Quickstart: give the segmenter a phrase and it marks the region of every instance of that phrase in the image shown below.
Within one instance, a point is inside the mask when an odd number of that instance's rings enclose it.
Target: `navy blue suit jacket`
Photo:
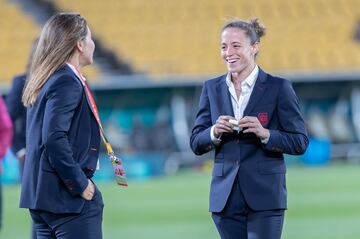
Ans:
[[[6,97],[6,103],[9,114],[13,122],[13,132],[14,130],[12,145],[11,149],[15,154],[21,150],[21,149],[25,149],[26,136],[26,109],[22,103],[21,98],[22,98],[22,94],[26,80],[26,75],[17,76],[13,79],[12,86],[9,92]]]
[[[234,116],[230,95],[226,81],[226,75],[205,82],[200,99],[199,108],[190,140],[191,147],[195,154],[200,155],[215,149],[215,160],[213,168],[210,195],[210,212],[220,212],[224,207],[230,194],[235,177],[239,174],[239,183],[248,205],[254,210],[286,209],[287,194],[285,180],[286,169],[283,154],[303,154],[307,148],[308,140],[305,125],[299,107],[299,103],[290,81],[269,75],[260,69],[258,77],[243,116],[256,116],[264,127],[270,130],[270,138],[266,145],[262,144],[259,138],[251,133],[231,133],[223,134],[221,143],[217,146],[212,143],[210,135],[210,130],[220,115],[229,115]]]
[[[20,207],[24,208],[44,210],[54,213],[79,213],[83,208],[85,201],[80,195],[87,187],[88,179],[92,177],[95,170],[99,153],[100,139],[99,127],[88,103],[82,84],[70,68],[66,65],[51,75],[41,90],[34,105],[27,110],[27,114],[26,157],[23,176],[20,203]]]

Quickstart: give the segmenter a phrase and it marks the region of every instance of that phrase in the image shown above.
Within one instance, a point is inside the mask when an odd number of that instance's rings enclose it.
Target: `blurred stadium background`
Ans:
[[[6,95],[13,77],[24,72],[32,42],[38,35],[44,22],[54,13],[60,11],[78,11],[87,18],[96,43],[95,64],[86,69],[86,74],[95,92],[104,124],[110,140],[125,162],[131,187],[124,189],[117,188],[111,180],[112,172],[103,154],[102,167],[96,176],[104,193],[106,206],[104,214],[104,238],[217,238],[217,233],[207,212],[207,203],[212,154],[196,157],[189,151],[189,135],[194,119],[202,84],[207,79],[222,74],[226,71],[219,54],[219,31],[226,20],[235,17],[246,19],[258,16],[267,28],[267,34],[262,40],[258,63],[265,71],[291,79],[300,99],[311,139],[310,145],[305,155],[298,157],[286,157],[288,165],[289,210],[286,219],[283,238],[328,238],[358,238],[360,234],[359,184],[360,144],[360,0],[259,0],[247,1],[213,0],[183,1],[165,0],[0,0],[0,92]],[[4,202],[5,214],[0,238],[28,238],[30,225],[26,210],[17,209],[19,188],[18,163],[10,151],[3,163]]]

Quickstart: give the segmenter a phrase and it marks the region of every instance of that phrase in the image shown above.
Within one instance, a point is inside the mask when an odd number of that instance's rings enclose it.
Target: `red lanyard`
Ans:
[[[81,74],[79,74],[80,78],[81,81],[83,85],[89,100],[91,105],[92,111],[100,127],[102,128],[102,126],[98,112],[98,109],[95,101],[93,96],[86,83],[85,80]]]
[[[82,74],[74,68],[76,70],[77,74],[83,85],[85,90],[85,92],[89,101],[91,110],[98,123],[99,126],[102,139],[103,140],[107,150],[109,154],[111,153],[113,154],[114,153],[112,148],[110,144],[105,135],[104,129],[103,129],[99,115],[97,106],[93,96],[91,92],[86,83],[86,81]]]
[[[124,186],[128,186],[124,169],[122,163],[121,159],[117,157],[116,156],[110,144],[105,135],[104,129],[103,129],[99,115],[97,106],[93,96],[86,83],[85,79],[80,72],[77,71],[75,67],[71,67],[75,70],[84,87],[88,102],[90,105],[91,110],[98,123],[101,137],[106,147],[109,157],[111,161],[115,176],[118,185]]]

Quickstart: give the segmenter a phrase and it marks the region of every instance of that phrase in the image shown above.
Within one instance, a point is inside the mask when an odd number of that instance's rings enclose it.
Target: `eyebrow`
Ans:
[[[234,41],[236,42],[232,42],[229,44],[243,44],[240,42]],[[225,43],[221,43],[221,45],[228,45]]]

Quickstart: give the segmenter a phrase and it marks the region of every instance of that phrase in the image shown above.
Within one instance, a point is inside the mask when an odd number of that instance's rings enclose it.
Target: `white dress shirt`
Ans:
[[[231,101],[235,119],[239,121],[243,117],[244,111],[249,101],[252,92],[256,81],[258,77],[259,69],[257,65],[256,64],[253,70],[245,80],[241,82],[241,93],[238,99],[235,89],[235,87],[231,79],[231,73],[228,73],[226,77],[226,83],[231,96]],[[216,138],[214,134],[214,126],[211,127],[210,133],[211,139],[215,145],[219,144],[221,140],[220,138]],[[265,144],[267,143],[269,138],[264,139],[260,141]]]

